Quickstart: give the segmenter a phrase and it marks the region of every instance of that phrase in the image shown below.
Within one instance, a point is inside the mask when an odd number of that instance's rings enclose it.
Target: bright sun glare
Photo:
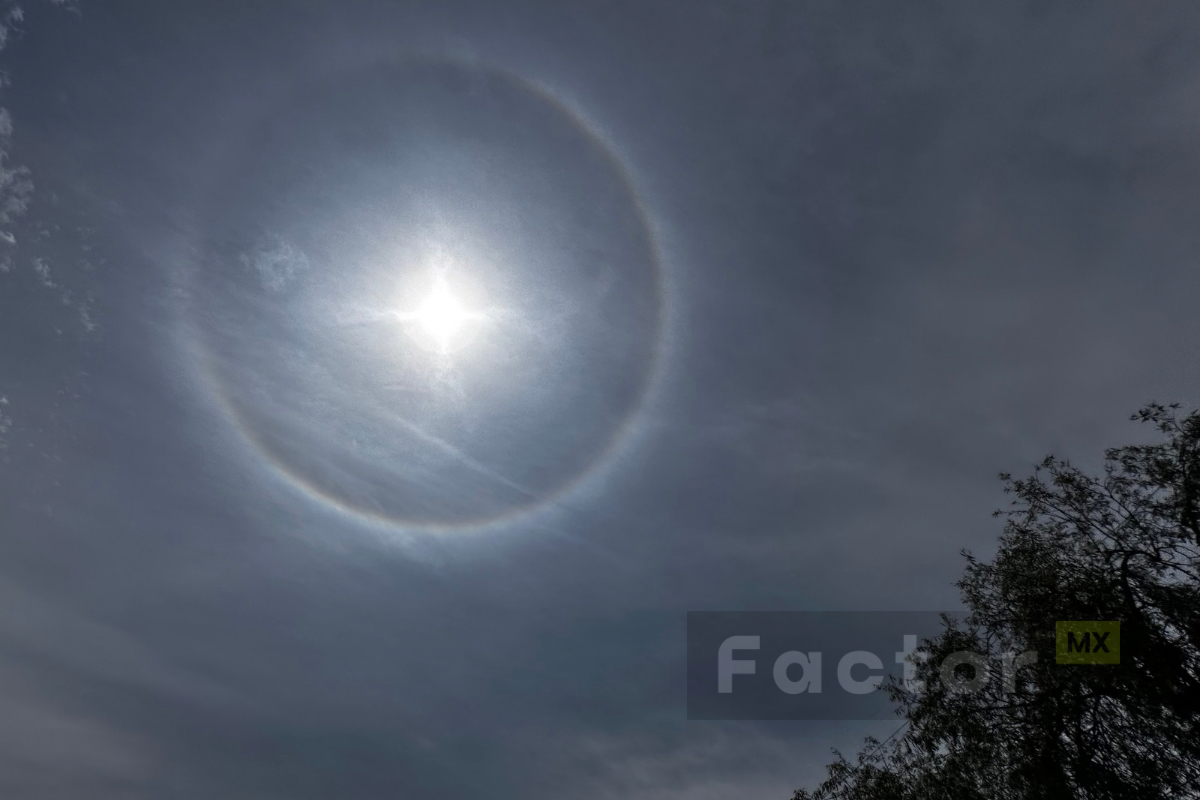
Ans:
[[[453,294],[444,277],[439,275],[435,280],[432,290],[414,311],[399,315],[403,319],[417,323],[426,335],[435,342],[442,351],[448,351],[466,325],[481,316],[466,308],[458,298]]]
[[[467,321],[469,316],[459,301],[449,290],[444,280],[440,279],[433,291],[416,311],[416,318],[424,328],[442,344],[446,346]]]

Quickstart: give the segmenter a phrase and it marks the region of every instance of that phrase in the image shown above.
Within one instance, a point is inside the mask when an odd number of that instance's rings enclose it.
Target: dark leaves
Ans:
[[[944,619],[944,632],[919,647],[921,692],[895,684],[888,688],[909,726],[902,737],[883,746],[871,742],[853,763],[840,755],[816,790],[796,792],[793,800],[907,800],[944,798],[988,800],[1170,798],[1200,795],[1200,411],[1181,417],[1178,405],[1150,404],[1131,418],[1152,425],[1164,441],[1108,449],[1102,476],[1089,476],[1062,459],[1047,457],[1024,479],[1001,473],[1004,491],[1014,497],[1009,509],[994,512],[1006,520],[996,558],[985,564],[964,551],[966,566],[958,585],[970,613],[965,620]],[[1055,622],[1062,620],[1115,620],[1121,623],[1121,662],[1114,665],[1070,665],[1055,663]],[[948,655],[964,651],[980,653],[997,676],[977,692],[957,692],[943,682],[938,668]],[[1018,653],[1037,653],[1035,663],[1004,672]]]

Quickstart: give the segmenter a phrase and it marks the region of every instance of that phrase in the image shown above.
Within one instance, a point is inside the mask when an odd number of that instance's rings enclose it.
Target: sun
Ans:
[[[448,352],[461,341],[465,328],[473,322],[481,319],[483,315],[468,308],[453,293],[444,276],[439,274],[435,278],[431,290],[413,311],[398,314],[401,320],[416,324],[422,334],[421,338],[432,343],[442,352]]]
[[[450,291],[444,279],[439,277],[432,291],[415,312],[415,320],[444,347],[448,347],[454,337],[470,319],[470,315],[460,302]]]

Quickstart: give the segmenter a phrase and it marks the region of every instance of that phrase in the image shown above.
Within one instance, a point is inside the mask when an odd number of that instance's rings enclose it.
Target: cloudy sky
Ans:
[[[505,2],[32,0],[3,6],[0,205],[0,795],[15,798],[455,798],[691,800],[782,797],[817,778],[830,753],[892,723],[686,721],[684,661],[687,610],[955,610],[961,548],[987,555],[998,531],[999,471],[1019,472],[1050,451],[1092,465],[1105,447],[1145,436],[1125,418],[1146,400],[1194,402],[1200,389],[1200,7],[1195,4],[713,1]]]

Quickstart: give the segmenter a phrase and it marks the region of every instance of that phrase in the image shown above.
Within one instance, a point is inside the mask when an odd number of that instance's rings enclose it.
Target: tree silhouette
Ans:
[[[853,761],[839,754],[817,789],[796,791],[792,800],[989,800],[1157,798],[1200,797],[1200,411],[1181,416],[1178,405],[1151,404],[1131,417],[1156,427],[1159,443],[1109,449],[1102,474],[1094,477],[1055,457],[1046,458],[1027,479],[1000,475],[1013,507],[995,514],[1007,518],[996,557],[988,564],[965,552],[966,570],[958,585],[969,612],[963,621],[944,617],[944,630],[917,648],[915,670],[920,687],[894,680],[886,686],[905,721],[902,735],[881,743],[871,739]],[[1055,622],[1071,620],[1120,621],[1120,664],[1059,664],[1055,658]],[[982,654],[982,675],[969,665],[943,671],[948,656],[965,651]],[[1036,662],[1019,668],[1012,655],[1036,652]]]

